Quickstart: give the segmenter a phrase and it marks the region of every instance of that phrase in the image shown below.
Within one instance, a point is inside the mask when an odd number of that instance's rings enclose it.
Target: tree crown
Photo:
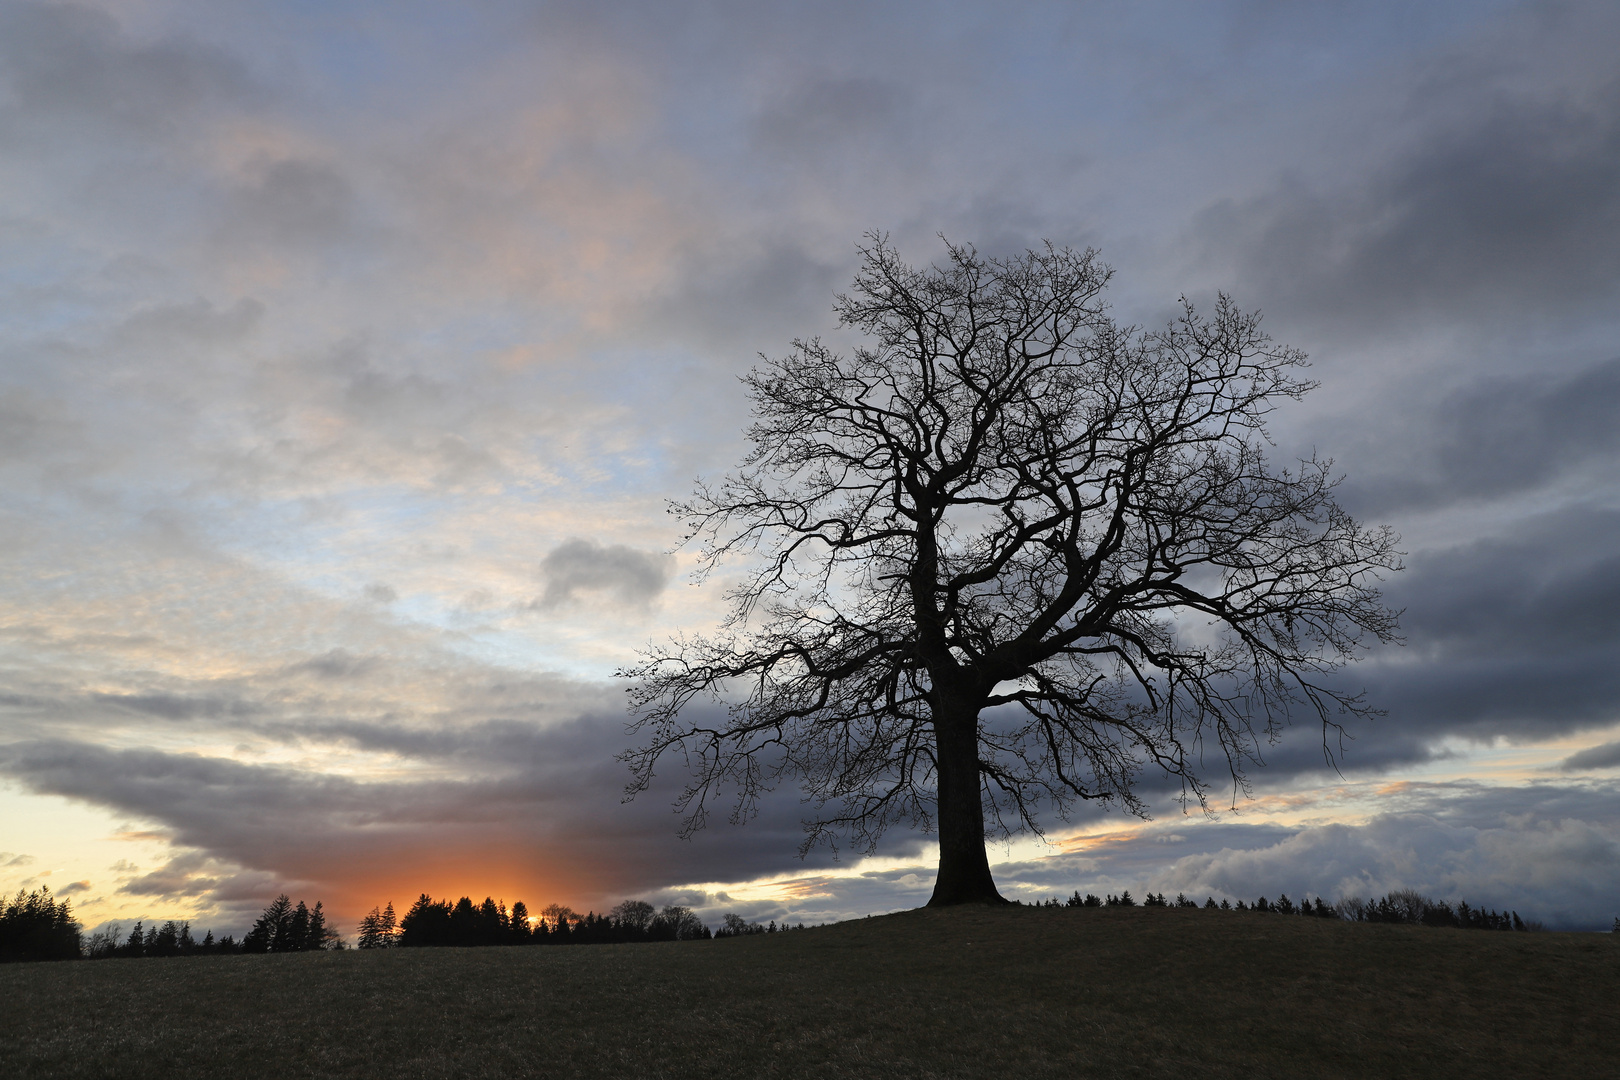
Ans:
[[[1391,532],[1361,527],[1334,503],[1331,462],[1309,458],[1291,470],[1268,467],[1265,419],[1278,402],[1308,393],[1300,351],[1276,345],[1223,294],[1207,317],[1184,300],[1178,320],[1154,332],[1115,323],[1100,297],[1111,275],[1095,253],[1051,246],[1000,260],[949,243],[944,265],[911,268],[882,236],[871,236],[851,292],[836,298],[836,314],[868,341],[845,356],[813,338],[744,376],[756,419],[742,468],[673,506],[700,551],[700,578],[731,559],[749,564],[729,593],[730,617],[717,637],[684,637],[625,672],[644,745],[627,753],[634,793],[645,788],[661,755],[679,751],[694,773],[678,804],[696,829],[720,788],[733,789],[740,819],[780,777],[796,777],[821,813],[807,824],[807,845],[846,834],[867,850],[891,823],[930,827],[938,761],[931,733],[947,714],[975,718],[988,810],[1003,829],[1038,828],[1042,803],[1066,815],[1077,800],[1110,800],[1144,813],[1134,787],[1145,765],[1179,779],[1183,797],[1208,807],[1204,755],[1213,752],[1238,789],[1259,748],[1301,706],[1323,722],[1325,749],[1341,715],[1367,708],[1324,678],[1370,639],[1391,640],[1397,624],[1376,591],[1380,573],[1400,568]],[[690,708],[701,697],[724,709]]]

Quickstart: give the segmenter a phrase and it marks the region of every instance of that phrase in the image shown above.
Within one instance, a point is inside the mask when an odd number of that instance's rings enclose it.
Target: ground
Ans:
[[[0,965],[0,1061],[8,1078],[38,1077],[852,1077],[1556,1077],[1615,1075],[1620,1068],[1620,935],[1484,932],[1357,924],[1270,914],[1176,909],[967,909],[917,911],[782,934],[702,942],[609,946],[411,950]]]

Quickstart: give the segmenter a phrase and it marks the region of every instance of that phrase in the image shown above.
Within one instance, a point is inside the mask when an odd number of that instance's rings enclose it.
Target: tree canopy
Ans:
[[[688,831],[702,826],[715,799],[731,797],[733,819],[747,818],[777,782],[797,780],[814,810],[804,841],[872,847],[895,824],[938,831],[942,854],[932,904],[999,900],[984,853],[985,828],[1040,830],[1043,811],[1065,816],[1080,802],[1103,801],[1145,814],[1137,788],[1145,769],[1179,782],[1183,798],[1207,808],[1212,774],[1243,788],[1260,746],[1302,709],[1323,724],[1324,748],[1367,703],[1329,677],[1370,639],[1391,640],[1397,619],[1379,600],[1378,578],[1399,565],[1391,532],[1362,527],[1334,502],[1331,463],[1313,457],[1281,470],[1268,464],[1266,419],[1276,404],[1308,393],[1302,352],[1270,342],[1258,319],[1222,295],[1208,315],[1183,300],[1180,317],[1159,331],[1116,324],[1101,296],[1112,273],[1093,252],[1050,246],[1001,260],[949,243],[942,266],[910,267],[883,236],[870,236],[851,292],[835,299],[838,319],[865,341],[846,354],[817,339],[797,340],[783,359],[766,359],[743,379],[753,407],[752,449],[737,470],[673,506],[701,553],[699,579],[733,564],[729,617],[718,633],[655,646],[627,675],[640,745],[626,753],[632,794],[646,789],[662,757],[675,752],[692,772],[678,803]]]

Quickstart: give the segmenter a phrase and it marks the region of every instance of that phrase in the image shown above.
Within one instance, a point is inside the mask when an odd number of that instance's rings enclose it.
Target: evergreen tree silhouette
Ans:
[[[508,922],[507,939],[514,944],[532,944],[532,930],[529,920],[530,916],[526,904],[520,900],[513,903]]]
[[[19,890],[13,899],[0,908],[0,962],[34,960],[75,959],[80,956],[82,928],[72,915],[69,900],[56,901],[45,886],[28,893]]]

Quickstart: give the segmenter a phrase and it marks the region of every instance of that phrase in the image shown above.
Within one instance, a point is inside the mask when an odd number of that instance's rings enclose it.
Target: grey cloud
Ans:
[[[290,675],[309,673],[324,679],[349,680],[363,678],[379,671],[386,663],[378,656],[358,655],[340,647],[332,649],[320,655],[291,665],[283,670]],[[391,589],[381,586],[388,591],[385,599],[375,596],[371,598],[389,602],[396,598]],[[369,596],[377,586],[370,586],[367,591]]]
[[[1620,883],[1620,848],[1609,827],[1578,820],[1502,821],[1458,826],[1421,814],[1381,815],[1362,826],[1334,824],[1303,829],[1289,839],[1263,848],[1227,849],[1206,855],[1189,855],[1156,877],[1160,888],[1250,897],[1258,888],[1328,896],[1377,896],[1397,888],[1411,888],[1437,897],[1516,910],[1562,929],[1589,929],[1607,925]]]
[[[182,658],[188,646],[168,638],[172,625],[156,641],[95,640],[93,635],[38,633],[11,636],[8,644],[15,666],[9,693],[0,695],[0,710],[8,739],[144,730],[161,721],[261,746],[268,741],[295,744],[321,739],[338,725],[377,725],[401,731],[430,728],[449,732],[497,717],[516,722],[559,721],[618,704],[615,688],[545,674],[484,667],[440,652],[415,632],[370,624],[363,609],[342,605],[328,610],[327,634],[307,645],[325,650],[290,656],[273,646],[261,660],[245,660],[235,673],[222,677],[187,678],[184,665],[167,673],[146,668],[142,654],[152,651],[169,661]],[[104,657],[102,691],[86,693],[75,666],[86,654]]]
[[[674,292],[649,305],[641,320],[642,331],[650,338],[666,338],[672,328],[693,341],[709,343],[727,352],[734,350],[744,354],[787,344],[779,339],[783,327],[803,327],[802,334],[822,325],[831,326],[830,296],[845,283],[846,267],[819,256],[789,237],[773,237],[748,244],[725,244],[712,237],[687,252],[681,272],[673,277]],[[738,401],[711,388],[716,375],[703,378],[704,396],[726,402],[728,414],[736,409]],[[852,262],[853,244],[845,252]]]
[[[199,871],[192,861],[166,866],[124,885],[145,895],[178,895],[186,889],[216,901],[237,872],[251,874],[261,891],[266,880],[321,883],[331,892],[384,879],[409,890],[413,873],[450,865],[476,889],[480,860],[494,868],[520,863],[543,868],[577,899],[608,898],[689,881],[730,880],[829,864],[833,855],[816,851],[803,863],[794,856],[801,836],[797,794],[787,790],[763,801],[758,814],[739,827],[714,826],[688,841],[677,840],[672,787],[663,783],[626,805],[620,801],[627,774],[613,756],[625,743],[622,721],[589,719],[542,728],[497,723],[464,734],[465,752],[451,733],[348,729],[356,742],[404,749],[440,766],[432,779],[364,782],[295,769],[150,750],[117,750],[62,740],[0,745],[0,771],[35,791],[78,799],[161,824],[174,846],[219,861]],[[478,766],[460,778],[445,778],[441,767],[456,760]],[[918,839],[897,836],[891,851],[915,850]],[[201,876],[223,884],[203,887]]]
[[[190,341],[213,346],[241,339],[259,324],[264,314],[264,305],[251,297],[243,297],[226,309],[217,308],[212,302],[200,298],[187,304],[162,304],[139,311],[129,317],[116,331],[116,337],[126,344],[153,346],[171,345],[177,341]]]
[[[1612,303],[1620,282],[1620,80],[1590,95],[1519,96],[1491,84],[1473,86],[1475,112],[1426,129],[1392,160],[1343,189],[1323,189],[1295,179],[1262,196],[1219,204],[1203,214],[1199,227],[1205,251],[1214,259],[1234,254],[1243,275],[1274,310],[1309,311],[1318,323],[1388,328],[1439,312],[1448,318],[1486,321],[1529,318],[1585,305]]]
[[[0,387],[0,463],[11,465],[28,465],[40,458],[67,457],[82,461],[85,456],[83,445],[86,427],[83,417],[75,416],[71,404],[54,396],[45,396],[33,388],[17,387]]]
[[[57,890],[57,896],[63,897],[90,891],[93,886],[89,880],[82,880],[71,882]]]
[[[853,142],[895,150],[894,138],[911,101],[904,86],[882,78],[816,79],[778,98],[758,115],[754,123],[755,138],[769,150],[800,160],[844,167],[847,163],[839,152]]]
[[[1363,441],[1356,455],[1367,462],[1346,483],[1346,503],[1363,515],[1380,516],[1406,509],[1438,509],[1471,499],[1498,499],[1530,492],[1586,468],[1606,466],[1620,450],[1620,361],[1619,357],[1572,373],[1525,375],[1476,381],[1450,394],[1432,406],[1404,408],[1395,403],[1391,423],[1399,432],[1347,432],[1349,441]]]
[[[217,718],[254,716],[263,712],[263,708],[257,703],[237,698],[214,696],[187,696],[171,694],[102,694],[91,694],[89,699],[97,703],[172,720],[189,720],[199,718]]]
[[[9,852],[0,852],[0,867],[17,867],[29,865],[36,861],[33,856],[26,854],[16,854]]]
[[[572,603],[582,591],[606,596],[626,607],[643,607],[650,605],[664,589],[672,572],[674,561],[672,556],[639,550],[621,545],[601,545],[589,540],[575,538],[565,541],[543,559],[538,570],[546,588],[535,604],[536,609],[550,610]]]
[[[1620,361],[1619,357],[1563,380],[1528,378],[1495,381],[1460,394],[1446,403],[1442,411],[1443,433],[1438,454],[1447,489],[1465,494],[1491,495],[1530,487],[1544,482],[1574,463],[1612,455],[1620,446]]]
[[[202,872],[212,860],[202,853],[189,853],[173,859],[157,870],[129,880],[120,885],[118,893],[172,899],[201,896],[212,892],[220,883],[218,878]]]
[[[1620,742],[1610,742],[1578,752],[1564,759],[1559,766],[1565,771],[1597,770],[1620,767]]]
[[[284,159],[260,163],[251,179],[237,187],[227,202],[221,227],[221,237],[227,244],[260,243],[281,246],[329,245],[357,239],[359,226],[356,195],[349,181],[330,163],[297,159]]]
[[[131,40],[112,16],[90,7],[67,3],[7,3],[0,5],[0,76],[11,97],[11,108],[55,125],[65,118],[88,119],[104,125],[143,131],[175,130],[200,107],[217,100],[246,101],[253,97],[253,89],[240,64],[220,51],[199,43],[170,40],[147,45]]]
[[[1365,742],[1402,741],[1413,750],[1447,733],[1473,737],[1546,738],[1615,721],[1620,691],[1620,560],[1612,552],[1612,538],[1620,532],[1620,513],[1573,508],[1534,517],[1497,535],[1412,556],[1407,573],[1391,583],[1386,596],[1403,614],[1404,648],[1383,650],[1345,675],[1367,687],[1375,704],[1389,711],[1388,717],[1362,725]]]
[[[992,867],[1007,894],[1033,899],[1076,891],[1150,890],[1253,901],[1258,895],[1367,897],[1406,887],[1445,899],[1516,910],[1559,929],[1607,928],[1620,887],[1620,787],[1540,784],[1514,788],[1464,784],[1395,785],[1380,798],[1386,810],[1362,824],[1251,825],[1229,816],[1214,822],[1198,820],[1109,838],[1070,853]]]

